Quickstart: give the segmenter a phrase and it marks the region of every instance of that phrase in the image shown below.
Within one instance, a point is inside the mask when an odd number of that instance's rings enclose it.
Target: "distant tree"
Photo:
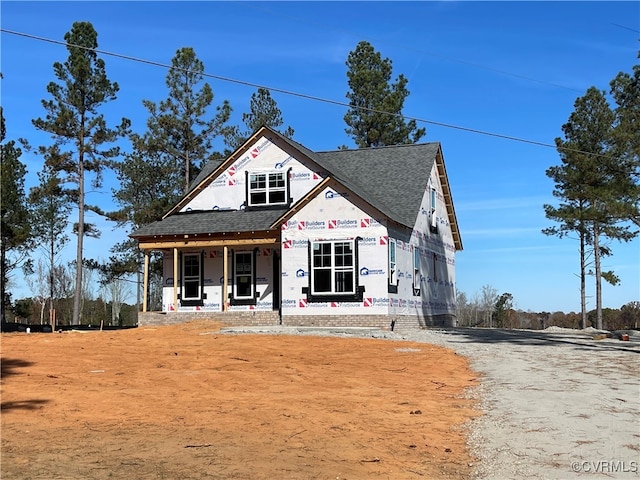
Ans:
[[[595,327],[599,329],[612,330],[618,328],[618,319],[620,314],[620,310],[609,308],[602,308],[601,315],[602,315],[603,323],[602,327]],[[588,318],[592,325],[596,325],[598,312],[597,309],[595,309],[588,312]]]
[[[471,326],[471,311],[467,297],[463,291],[459,290],[456,293],[456,310],[457,322],[459,326]]]
[[[108,283],[103,285],[104,297],[106,301],[110,303],[111,307],[111,325],[123,326],[123,319],[121,316],[121,311],[126,299],[130,294],[130,287],[126,280],[119,278],[114,278],[112,279],[106,279]]]
[[[73,300],[75,289],[75,262],[69,262],[66,264],[60,264],[55,267],[54,284],[54,296],[57,300],[56,305],[56,323],[61,324],[71,324],[73,313]]]
[[[26,281],[30,288],[33,297],[34,304],[37,304],[39,311],[39,321],[42,325],[44,322],[44,313],[45,309],[49,303],[50,293],[50,281],[51,279],[47,271],[47,266],[41,257],[35,264],[34,271],[32,276],[27,277]]]
[[[263,125],[277,130],[284,124],[281,112],[277,105],[277,102],[272,98],[269,90],[264,88],[260,88],[251,96],[249,113],[245,113],[241,116],[247,130],[240,131],[240,127],[232,127],[226,136],[225,141],[230,148],[234,150],[241,146],[255,131]],[[294,130],[289,126],[281,133],[288,138],[293,138]]]
[[[545,329],[552,326],[566,327],[566,314],[561,311],[557,311],[548,316]]]
[[[15,304],[15,309],[14,309],[17,322],[26,322],[28,323],[33,311],[33,307],[34,303],[32,298],[24,298],[16,301]]]
[[[172,62],[172,67],[166,76],[166,84],[169,90],[169,97],[158,104],[149,100],[143,100],[143,104],[150,114],[147,124],[148,130],[143,136],[133,135],[132,140],[135,148],[146,158],[146,154],[163,156],[162,162],[169,161],[177,171],[181,172],[183,180],[183,194],[188,191],[190,184],[205,163],[221,155],[213,151],[213,142],[216,137],[224,134],[232,110],[226,99],[221,106],[216,107],[216,114],[207,120],[207,109],[212,105],[214,94],[208,83],[203,83],[204,63],[197,58],[194,50],[188,46],[177,50]]]
[[[630,329],[632,328],[637,329],[640,325],[640,301],[632,301],[622,306],[620,310],[620,318],[621,328],[625,328]]]
[[[492,321],[493,315],[498,298],[497,290],[493,287],[489,285],[483,285],[481,289],[480,298],[480,308],[482,312],[482,319],[484,326],[493,327]]]
[[[572,311],[572,312],[567,313],[565,317],[565,322],[563,326],[566,328],[577,329],[581,328],[581,315],[578,313]]]
[[[2,109],[0,106],[0,167],[1,171],[0,202],[1,219],[0,234],[0,292],[1,320],[5,321],[5,309],[10,304],[7,289],[8,283],[14,269],[22,265],[29,270],[30,266],[28,256],[30,248],[31,230],[31,223],[24,190],[26,167],[20,160],[21,150],[17,148],[14,141],[4,142],[6,133],[5,122]]]
[[[584,97],[576,99],[574,111],[562,128],[566,140],[557,137],[556,142],[563,165],[548,169],[547,175],[555,181],[554,195],[564,201],[558,208],[545,205],[547,217],[561,222],[558,232],[577,231],[581,240],[581,269],[585,269],[583,245],[591,244],[595,271],[596,293],[596,327],[602,329],[602,305],[601,278],[615,285],[619,280],[612,271],[601,271],[601,256],[611,254],[610,249],[602,244],[602,238],[628,241],[637,235],[625,221],[629,220],[628,192],[635,181],[629,162],[616,155],[619,151],[614,146],[614,125],[615,117],[606,100],[603,92],[591,86]],[[582,290],[582,306],[584,312],[584,290]],[[583,280],[584,270],[580,273]]]
[[[456,295],[457,305],[457,314],[459,326],[475,327],[483,323],[484,319],[482,312],[482,307],[479,295],[477,291],[470,300],[463,291],[458,291]]]
[[[540,329],[544,330],[545,329],[549,326],[548,321],[552,313],[544,311],[538,314],[538,318],[540,323]]]
[[[43,305],[48,303],[50,319],[53,314],[55,307],[55,271],[59,261],[60,255],[64,247],[69,241],[67,233],[68,221],[72,208],[68,197],[65,193],[62,183],[57,171],[53,169],[51,165],[45,162],[43,169],[38,175],[40,184],[31,188],[28,198],[31,210],[33,234],[35,242],[44,254],[45,262],[38,265],[37,274],[45,277],[37,279],[36,284],[45,286],[46,294],[43,300]]]
[[[513,295],[509,293],[503,293],[497,300],[495,304],[493,315],[494,325],[498,328],[505,328],[505,326],[511,327],[509,321],[510,317],[510,313],[513,308]]]
[[[362,40],[349,55],[346,62],[349,91],[346,96],[349,100],[350,107],[344,118],[348,127],[345,131],[354,141],[359,148],[416,143],[425,135],[426,129],[417,127],[415,120],[406,121],[402,115],[405,100],[409,93],[407,86],[408,81],[401,73],[397,78],[395,83],[390,83],[392,74],[392,61],[387,58],[383,59],[370,43]]]
[[[93,173],[93,188],[101,187],[103,169],[109,166],[111,160],[119,155],[119,147],[111,146],[128,128],[130,122],[124,118],[118,128],[109,128],[102,114],[97,110],[107,102],[115,99],[119,86],[107,78],[104,61],[98,57],[95,50],[98,46],[97,33],[90,22],[75,22],[69,32],[64,35],[69,55],[64,63],[55,62],[53,66],[55,75],[59,83],[50,82],[46,88],[53,100],[43,100],[42,104],[47,113],[46,117],[32,120],[37,129],[50,133],[55,140],[54,145],[39,147],[39,151],[53,170],[66,174],[62,181],[70,185],[65,192],[72,198],[78,209],[78,221],[74,228],[77,234],[76,275],[72,324],[79,323],[82,294],[82,277],[83,243],[85,235],[96,233],[95,226],[85,223],[85,210],[91,210],[99,214],[103,213],[99,207],[86,204],[86,174]],[[70,149],[62,150],[68,144]]]

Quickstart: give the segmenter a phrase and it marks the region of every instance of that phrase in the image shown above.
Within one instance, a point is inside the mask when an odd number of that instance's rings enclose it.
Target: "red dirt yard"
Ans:
[[[277,335],[222,335],[217,323],[200,321],[172,326],[115,331],[36,334],[16,333],[2,334],[2,432],[1,478],[5,479],[421,479],[469,479],[474,461],[466,448],[466,423],[478,414],[472,400],[465,398],[465,390],[478,383],[465,358],[434,345],[374,339]]]

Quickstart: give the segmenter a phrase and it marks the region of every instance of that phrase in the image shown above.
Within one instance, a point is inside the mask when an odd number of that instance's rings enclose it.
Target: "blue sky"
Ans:
[[[90,21],[98,32],[99,49],[169,65],[178,48],[192,46],[209,74],[345,103],[347,87],[345,59],[361,39],[370,42],[376,50],[393,61],[394,77],[402,72],[409,80],[404,114],[424,120],[427,134],[423,141],[441,141],[464,247],[457,255],[457,288],[472,297],[484,284],[513,294],[516,308],[537,311],[579,311],[578,241],[543,236],[541,229],[553,224],[545,219],[542,204],[554,202],[545,169],[560,162],[556,149],[443,126],[453,125],[552,145],[573,110],[574,101],[592,85],[605,90],[619,71],[631,72],[640,48],[640,3],[630,2],[21,2],[1,2],[1,28],[60,41],[75,21]],[[52,64],[67,59],[66,47],[1,32],[1,92],[9,139],[28,138],[32,145],[50,144],[49,138],[34,129],[30,120],[45,115],[40,101],[48,96],[45,85],[54,79]],[[147,116],[141,100],[159,101],[167,97],[164,68],[103,55],[109,77],[120,85],[118,99],[103,109],[113,125],[124,115],[132,120],[134,130],[143,133]],[[286,124],[295,128],[295,139],[315,151],[353,144],[344,132],[345,107],[273,92]],[[604,260],[604,269],[613,269],[623,282],[614,288],[604,284],[603,305],[614,308],[640,298],[640,239],[626,244],[612,243],[614,255]],[[226,98],[234,109],[232,123],[239,124],[255,87],[209,78],[217,105]],[[128,234],[99,218],[91,218],[104,230],[100,240],[85,240],[85,256],[106,261],[109,248]],[[108,176],[102,192],[92,193],[87,202],[110,209],[113,178]],[[21,158],[28,168],[27,187],[34,185],[43,160],[27,152]],[[14,299],[30,295],[19,274],[14,280]],[[588,281],[589,308],[595,308],[593,280]],[[64,251],[69,260],[75,257],[75,238]]]

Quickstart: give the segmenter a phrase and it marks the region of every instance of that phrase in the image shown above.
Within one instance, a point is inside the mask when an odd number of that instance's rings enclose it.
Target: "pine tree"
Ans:
[[[581,285],[585,278],[584,248],[587,244],[592,248],[596,290],[596,327],[602,329],[602,298],[601,279],[615,285],[620,279],[611,271],[601,271],[601,256],[611,254],[611,250],[603,243],[603,239],[629,241],[637,235],[625,222],[629,219],[628,192],[634,182],[633,176],[626,159],[617,155],[619,151],[615,146],[615,116],[606,99],[603,91],[590,87],[584,96],[576,100],[574,111],[562,128],[566,140],[557,137],[556,143],[563,165],[547,169],[547,175],[555,181],[554,195],[562,200],[559,207],[545,206],[546,217],[561,222],[560,226],[545,232],[561,236],[571,231],[577,232],[581,242]],[[582,295],[583,319],[584,323],[584,289]]]
[[[28,257],[31,237],[30,219],[24,191],[24,184],[26,172],[26,167],[20,160],[22,150],[15,145],[15,141],[4,142],[6,133],[5,122],[2,107],[0,107],[0,177],[1,181],[0,192],[1,197],[0,204],[1,223],[0,230],[0,294],[1,320],[5,322],[5,309],[8,303],[7,285],[13,270],[21,265],[28,269],[30,265]]]
[[[277,105],[277,102],[272,98],[268,89],[260,88],[251,96],[250,105],[250,111],[243,114],[242,119],[246,127],[246,131],[240,132],[240,127],[233,127],[226,137],[225,142],[233,150],[238,148],[257,130],[262,126],[266,126],[276,130],[284,124],[281,112]],[[292,138],[294,133],[293,128],[289,126],[281,133],[288,138]]]
[[[65,174],[63,180],[68,186],[65,190],[78,208],[78,221],[74,228],[77,234],[76,275],[72,324],[79,324],[81,314],[82,286],[83,242],[85,235],[96,234],[95,226],[85,223],[85,209],[103,214],[99,207],[86,204],[86,184],[87,174],[93,174],[93,188],[101,187],[103,169],[109,166],[112,159],[119,155],[119,148],[111,145],[128,129],[129,121],[124,118],[118,128],[109,128],[103,115],[98,113],[98,109],[109,101],[115,100],[119,87],[107,78],[104,61],[98,57],[95,50],[98,46],[97,33],[90,22],[75,22],[64,37],[69,55],[64,63],[55,62],[53,66],[55,75],[59,83],[51,82],[46,86],[52,100],[43,100],[42,104],[47,113],[46,117],[32,120],[37,129],[50,133],[55,140],[52,146],[38,148],[51,168]],[[62,150],[68,145],[73,146],[68,150]]]
[[[395,82],[390,84],[392,73],[392,62],[389,58],[382,59],[381,54],[374,49],[372,45],[362,40],[349,55],[346,62],[349,91],[346,96],[349,100],[350,108],[344,117],[347,126],[346,133],[350,135],[359,148],[416,143],[425,135],[425,128],[417,128],[415,119],[406,122],[402,115],[404,102],[409,93],[407,86],[408,80],[400,73]]]
[[[640,226],[640,65],[634,65],[632,75],[621,71],[610,84],[612,96],[616,104],[614,111],[615,117],[613,142],[616,156],[620,159],[619,169],[621,174],[620,194],[624,197],[624,201],[619,203],[619,207],[624,209],[618,213],[621,217],[626,218],[637,226]]]
[[[211,119],[206,118],[208,108],[212,105],[214,94],[208,83],[201,84],[203,80],[204,65],[196,56],[195,51],[188,46],[178,50],[172,61],[172,67],[166,77],[166,84],[169,90],[169,97],[158,104],[144,99],[143,104],[150,114],[147,124],[148,130],[143,136],[133,136],[132,140],[137,150],[143,154],[157,154],[165,156],[174,163],[176,169],[182,173],[184,194],[188,191],[190,184],[205,163],[221,155],[212,150],[215,138],[224,134],[231,114],[231,108],[227,100],[217,107],[215,115]]]
[[[50,319],[53,313],[55,298],[55,274],[59,261],[60,253],[69,240],[67,233],[68,219],[71,213],[72,207],[58,174],[46,161],[43,169],[38,175],[40,184],[31,188],[28,200],[31,210],[34,240],[44,253],[45,261],[41,269],[47,278],[43,280],[47,287]]]
[[[135,150],[126,156],[124,161],[118,164],[116,169],[120,187],[113,190],[113,196],[120,209],[109,214],[110,219],[115,221],[118,227],[123,227],[134,230],[160,219],[182,196],[183,176],[169,157],[153,152]],[[142,261],[141,253],[135,240],[129,239],[115,245],[111,250],[112,254],[107,266],[109,282],[132,273],[139,275]],[[162,279],[162,255],[151,255],[151,280]],[[152,298],[150,303],[155,306],[161,299]]]

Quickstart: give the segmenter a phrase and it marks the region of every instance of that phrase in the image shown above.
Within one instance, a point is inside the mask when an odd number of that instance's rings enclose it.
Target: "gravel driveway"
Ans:
[[[483,374],[482,385],[476,393],[486,414],[474,423],[469,444],[481,460],[476,472],[479,479],[640,478],[640,336],[632,336],[625,342],[612,338],[596,340],[593,333],[552,328],[545,331],[458,329],[419,332],[405,337],[423,336],[425,341],[450,347],[470,358],[474,368]]]
[[[597,339],[593,332],[552,328],[543,331],[482,329],[457,329],[390,332],[362,329],[307,329],[280,327],[277,332],[295,334],[357,335],[432,343],[451,348],[470,359],[473,368],[482,374],[482,385],[469,394],[478,398],[485,415],[473,422],[469,444],[479,459],[475,472],[478,479],[509,479],[640,478],[640,337],[636,331],[627,342],[612,338]],[[253,333],[264,330],[275,334],[274,329],[254,328],[248,329]],[[236,332],[244,329],[227,329]]]

